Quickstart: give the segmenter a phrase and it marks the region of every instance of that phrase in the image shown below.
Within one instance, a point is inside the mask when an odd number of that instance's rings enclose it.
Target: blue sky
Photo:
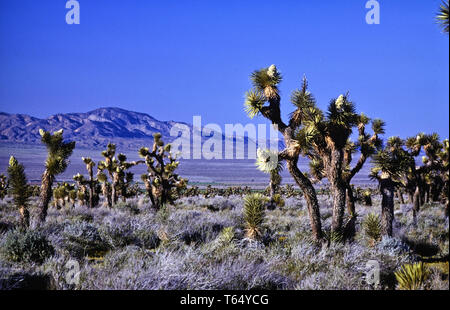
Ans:
[[[276,64],[283,74],[282,93],[282,110],[285,116],[293,110],[289,100],[291,91],[300,86],[301,77],[306,74],[320,106],[325,108],[331,98],[348,91],[359,109],[372,117],[378,117],[387,121],[387,135],[413,135],[419,131],[437,132],[443,137],[449,137],[449,48],[448,35],[443,34],[434,19],[440,0],[427,1],[379,0],[381,11],[381,25],[365,24],[366,0],[326,1],[275,0],[195,1],[168,1],[130,0],[124,1],[80,0],[81,25],[65,24],[65,0],[0,0],[0,111],[46,117],[55,113],[82,112],[105,106],[113,106],[147,113],[159,119],[192,122],[192,115],[202,115],[204,123],[250,123],[243,110],[244,93],[250,86],[249,75],[254,69]]]

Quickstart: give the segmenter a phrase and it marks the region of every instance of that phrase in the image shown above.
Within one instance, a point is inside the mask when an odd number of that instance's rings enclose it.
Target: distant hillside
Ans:
[[[177,122],[169,121],[160,121],[147,114],[129,111],[117,108],[101,108],[85,113],[79,113],[57,114],[45,119],[41,119],[21,114],[14,114],[0,113],[0,141],[4,142],[23,143],[31,144],[40,143],[39,129],[42,128],[46,130],[55,131],[60,129],[64,129],[64,137],[68,140],[77,141],[77,146],[86,147],[103,147],[110,141],[127,148],[135,148],[152,139],[152,135],[159,131],[166,139],[170,139],[170,128]]]

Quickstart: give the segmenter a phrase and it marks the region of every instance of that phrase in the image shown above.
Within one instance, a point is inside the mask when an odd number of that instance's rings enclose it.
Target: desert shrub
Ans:
[[[396,238],[385,236],[383,236],[377,247],[379,250],[385,253],[389,253],[391,256],[409,252],[410,248],[407,244],[400,240]]]
[[[160,245],[161,241],[158,235],[155,231],[151,230],[139,230],[135,232],[136,237],[138,238],[139,244],[142,247],[146,249],[155,249]]]
[[[364,232],[368,237],[375,241],[378,241],[381,237],[381,222],[379,216],[373,213],[369,213],[365,219],[364,220],[362,224]]]
[[[30,230],[25,231],[23,230],[14,230],[7,233],[2,244],[2,253],[5,258],[11,261],[18,262],[31,262],[42,263],[47,258],[54,254],[54,248],[45,236],[41,232]]]
[[[429,276],[429,272],[423,262],[412,264],[407,264],[402,266],[399,271],[395,272],[395,276],[397,280],[398,284],[398,289],[405,290],[418,290],[422,288],[424,283]]]
[[[86,255],[91,256],[101,256],[110,249],[110,245],[102,238],[96,226],[92,224],[85,222],[75,222],[71,223],[65,227],[63,233],[64,239],[64,247],[68,250],[71,255],[75,257],[80,258]]]

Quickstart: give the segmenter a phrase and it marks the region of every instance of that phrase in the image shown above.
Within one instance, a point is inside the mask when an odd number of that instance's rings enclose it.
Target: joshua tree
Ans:
[[[279,200],[276,195],[279,190],[282,178],[281,179],[280,173],[283,168],[282,162],[278,160],[278,152],[276,152],[269,150],[258,149],[257,153],[257,157],[256,164],[259,170],[265,173],[270,174],[270,178],[269,191],[270,201],[268,207],[270,209],[275,209],[276,205],[276,200]]]
[[[286,161],[287,167],[297,184],[303,192],[307,203],[312,231],[314,238],[318,240],[322,239],[323,234],[321,225],[320,212],[316,193],[311,181],[297,166],[301,150],[297,138],[297,133],[302,121],[300,115],[302,108],[298,107],[296,111],[291,115],[291,119],[289,123],[285,124],[281,117],[280,103],[281,99],[279,92],[278,86],[282,79],[281,75],[275,66],[273,65],[268,68],[264,68],[253,72],[251,78],[254,88],[246,93],[245,109],[250,118],[261,115],[270,121],[280,132],[283,136],[286,147],[283,151],[278,154],[278,161]],[[293,101],[295,105],[301,98],[304,104],[314,104],[314,99],[310,93],[304,88],[303,95],[300,91],[294,92]]]
[[[263,223],[265,215],[264,210],[265,198],[260,194],[256,193],[244,197],[244,220],[246,224],[246,237],[252,239],[256,239],[262,236],[262,229],[261,227]]]
[[[317,179],[326,177],[330,183],[333,196],[333,208],[332,231],[336,233],[342,233],[347,188],[351,177],[348,158],[350,153],[348,140],[354,127],[367,123],[369,119],[356,114],[354,105],[348,98],[348,94],[340,96],[330,102],[326,115],[317,107],[315,99],[308,89],[308,84],[305,77],[300,90],[294,91],[290,100],[296,109],[291,113],[289,123],[285,124],[281,119],[280,110],[280,98],[278,86],[282,79],[276,67],[272,66],[254,72],[251,77],[255,89],[247,92],[245,105],[248,116],[253,117],[260,114],[271,121],[283,135],[286,149],[280,152],[278,156],[279,161],[285,160],[289,171],[303,192],[307,201],[313,235],[318,239],[322,237],[319,209],[315,190],[310,179],[306,174],[301,172],[297,166],[299,155],[305,156],[310,159],[311,175]],[[375,145],[377,138],[367,136],[362,129],[363,136],[360,140],[361,148],[365,148],[366,144]],[[376,121],[374,128],[381,127],[374,135],[382,133],[382,121]],[[361,167],[355,166],[355,174]],[[364,156],[369,156],[370,152]]]
[[[442,1],[442,3],[440,6],[439,12],[436,17],[436,18],[439,24],[440,23],[442,27],[444,32],[448,34],[449,32],[449,4],[448,0],[446,1]]]
[[[119,194],[126,194],[127,186],[132,182],[133,174],[124,172],[133,166],[143,162],[144,161],[127,162],[127,157],[122,153],[115,157],[116,149],[115,144],[108,143],[107,150],[103,151],[102,154],[105,158],[105,160],[99,162],[98,167],[97,178],[102,184],[102,188],[106,203],[110,207],[118,201]],[[108,176],[103,172],[106,171],[110,177],[111,183],[108,180]]]
[[[399,137],[392,137],[388,139],[386,147],[378,152],[373,158],[373,164],[374,166],[371,171],[370,177],[379,181],[379,188],[382,195],[381,217],[382,229],[382,235],[392,236],[392,225],[394,218],[394,199],[395,187],[399,184],[403,174],[411,167],[411,156],[402,148],[403,142]]]
[[[77,191],[75,190],[75,186],[70,184],[66,182],[61,183],[53,190],[54,204],[57,209],[59,209],[67,204],[65,203],[72,203],[72,207],[74,205],[77,197]]]
[[[18,162],[13,156],[11,156],[9,162],[8,172],[11,188],[12,193],[14,200],[15,205],[19,210],[21,218],[21,223],[24,227],[29,228],[29,221],[28,201],[31,194],[30,188],[27,184],[27,181],[23,165]]]
[[[98,182],[98,180],[94,179],[94,172],[93,168],[95,167],[95,163],[94,162],[91,158],[87,157],[82,157],[82,159],[86,166],[87,172],[88,170],[89,180],[85,183],[88,185],[89,189],[89,206],[90,208],[94,208],[98,203],[98,196],[96,193],[96,189]]]
[[[175,172],[179,164],[170,152],[171,146],[170,144],[164,145],[164,143],[161,139],[161,134],[157,133],[154,136],[154,142],[151,152],[148,148],[144,147],[139,150],[139,155],[145,159],[145,163],[147,166],[147,173],[142,175],[141,176],[146,188],[148,194],[154,207],[158,210],[167,202],[172,203],[175,197],[176,191],[178,193],[186,187],[187,180],[180,178]]]
[[[68,165],[68,159],[71,155],[75,147],[75,142],[65,142],[63,138],[63,131],[62,129],[52,134],[50,132],[40,129],[41,141],[46,145],[48,153],[47,159],[45,165],[45,170],[42,176],[41,190],[40,195],[40,219],[41,223],[45,221],[49,203],[52,197],[52,186],[56,175],[63,173],[66,169]]]
[[[4,174],[0,174],[0,199],[4,199],[5,195],[6,196],[9,183],[6,176]]]
[[[367,116],[362,113],[357,117],[357,126],[359,137],[356,143],[347,140],[347,146],[345,147],[344,160],[345,168],[343,174],[346,186],[347,200],[347,207],[350,218],[345,228],[346,232],[350,235],[354,234],[356,218],[355,202],[354,191],[350,183],[352,179],[362,168],[367,160],[379,150],[381,149],[382,141],[378,136],[385,133],[384,129],[385,123],[379,119],[372,120],[372,126],[373,134],[371,135],[366,132],[366,127],[370,120]],[[353,168],[350,167],[352,159],[352,155],[358,150],[360,154],[357,162]]]

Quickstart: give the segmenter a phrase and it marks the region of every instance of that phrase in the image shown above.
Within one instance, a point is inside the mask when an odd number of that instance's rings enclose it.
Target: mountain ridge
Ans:
[[[69,140],[76,141],[78,146],[85,147],[104,147],[107,143],[112,142],[125,147],[133,148],[145,142],[153,141],[152,135],[157,132],[161,133],[164,138],[170,140],[170,128],[175,124],[180,123],[191,127],[190,125],[182,122],[168,121],[160,121],[146,113],[130,111],[115,107],[103,107],[91,111],[78,113],[59,113],[43,119],[24,114],[11,114],[0,111],[0,142],[24,143],[29,144],[40,143],[39,129],[55,131],[63,128],[65,139]]]

